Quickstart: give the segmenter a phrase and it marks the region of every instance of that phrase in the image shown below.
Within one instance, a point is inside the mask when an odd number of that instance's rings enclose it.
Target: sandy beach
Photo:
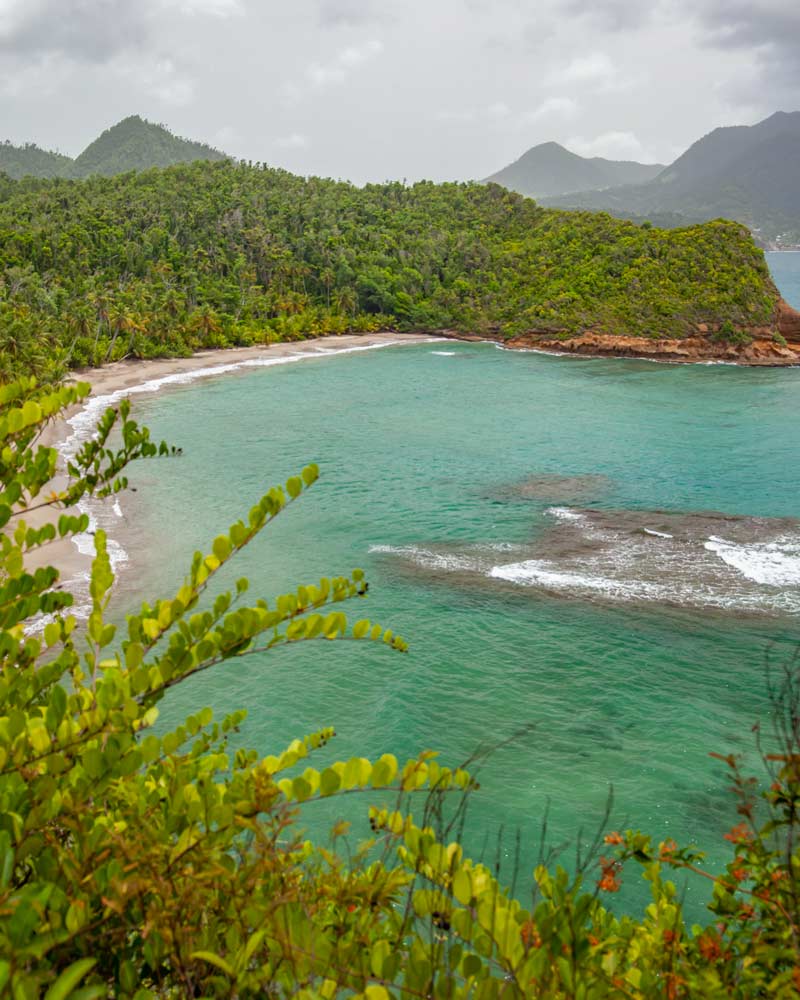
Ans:
[[[421,334],[400,334],[389,332],[379,332],[372,334],[333,336],[297,342],[284,342],[270,345],[199,352],[191,357],[150,360],[127,360],[92,369],[76,370],[70,374],[70,381],[89,382],[93,392],[84,406],[67,412],[64,419],[48,427],[42,437],[42,444],[68,449],[79,439],[83,439],[104,409],[125,397],[168,390],[170,386],[184,384],[195,380],[247,372],[257,368],[373,349],[435,341],[442,338]],[[73,539],[53,543],[28,559],[29,568],[54,564],[60,567],[63,586],[74,591],[82,589],[91,565],[91,554],[80,551]],[[57,518],[62,511],[43,510],[25,516],[30,525],[41,525],[49,518]],[[126,527],[123,519],[119,524],[123,535]],[[58,478],[54,483],[56,489],[59,485]]]

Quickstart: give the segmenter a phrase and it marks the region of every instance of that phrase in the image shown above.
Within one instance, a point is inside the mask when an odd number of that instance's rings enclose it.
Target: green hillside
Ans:
[[[94,175],[112,176],[126,171],[162,167],[199,160],[222,160],[226,158],[225,154],[205,144],[177,137],[164,127],[147,121],[138,116],[130,116],[104,132],[81,153],[74,162],[74,176],[83,177]]]
[[[720,217],[733,218],[762,233],[767,240],[784,233],[794,233],[800,241],[800,184],[796,166],[800,158],[800,112],[778,113],[751,127],[718,128],[697,142],[654,180],[644,183],[619,186],[602,191],[584,189],[577,193],[555,195],[546,199],[549,205],[609,212],[620,216],[661,217],[676,213],[687,221],[700,221]]]
[[[570,192],[608,188],[616,185],[641,183],[657,176],[665,167],[661,164],[643,164],[633,161],[613,161],[598,157],[590,158],[582,157],[553,142],[546,142],[531,148],[516,161],[488,178],[486,182],[495,182],[519,193],[537,198],[560,195]]]
[[[0,170],[16,180],[27,176],[41,178],[83,178],[94,175],[111,176],[129,171],[168,166],[200,160],[215,161],[226,159],[226,154],[205,144],[177,137],[163,126],[149,122],[138,116],[130,116],[102,133],[74,160],[62,154],[46,151],[31,143],[16,147],[9,142],[0,144]]]
[[[771,324],[778,299],[763,257],[743,226],[721,222],[680,230],[657,230],[599,215],[548,210],[497,185],[388,183],[360,189],[346,183],[296,177],[286,172],[224,161],[83,181],[4,181],[0,186],[0,367],[7,372],[97,363],[126,356],[182,355],[202,347],[260,343],[266,340],[381,328],[432,330],[445,328],[507,336],[533,329],[566,334],[588,329],[645,336],[688,335],[698,323],[728,323],[747,328]]]
[[[43,150],[32,142],[18,147],[7,141],[0,143],[0,171],[15,179],[27,176],[46,178],[70,176],[73,162],[68,156],[51,151]]]

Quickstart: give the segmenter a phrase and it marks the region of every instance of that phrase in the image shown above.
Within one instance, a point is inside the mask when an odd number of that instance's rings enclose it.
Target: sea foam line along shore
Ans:
[[[71,379],[91,383],[92,394],[81,407],[76,408],[43,435],[42,443],[56,447],[62,455],[62,463],[72,456],[92,434],[97,421],[105,409],[131,396],[155,393],[203,379],[296,362],[328,358],[382,348],[441,341],[437,336],[378,332],[373,334],[330,336],[298,342],[283,342],[264,346],[206,351],[184,358],[121,361],[95,369],[76,371]],[[76,596],[73,613],[86,614],[89,573],[94,553],[93,536],[88,532],[69,540],[55,542],[30,558],[31,567],[55,563],[61,568],[61,584]],[[124,545],[124,511],[117,497],[106,501],[91,501],[82,505],[80,509],[90,515],[90,533],[98,526],[98,518],[109,535],[108,549],[114,571],[129,560]],[[45,510],[25,517],[30,524],[42,524],[50,517],[56,517],[62,512]]]

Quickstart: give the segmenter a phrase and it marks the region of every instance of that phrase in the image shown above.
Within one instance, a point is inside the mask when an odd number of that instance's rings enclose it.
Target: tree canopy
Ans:
[[[547,210],[496,185],[389,183],[358,188],[346,183],[297,177],[283,171],[225,161],[191,164],[82,181],[0,178],[0,373],[57,375],[62,369],[122,358],[184,355],[203,347],[245,345],[324,334],[391,328],[401,330],[453,329],[501,337],[535,329],[565,335],[586,330],[647,336],[685,336],[702,323],[729,323],[744,330],[773,325],[778,297],[762,255],[743,226],[720,221],[680,230],[663,231],[595,214]]]

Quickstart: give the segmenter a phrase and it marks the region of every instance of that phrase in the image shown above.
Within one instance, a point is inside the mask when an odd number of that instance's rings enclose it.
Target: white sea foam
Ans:
[[[644,355],[622,355],[592,354],[562,350],[547,350],[539,348],[511,348],[501,343],[491,341],[493,345],[499,349],[517,354],[524,354],[528,353],[563,358],[587,360],[620,361],[638,361],[661,365],[696,365],[705,366],[718,365],[738,367],[738,363],[733,361],[718,360],[686,361],[651,357]]]
[[[478,560],[467,555],[437,551],[419,546],[403,546],[381,545],[370,545],[369,553],[389,554],[399,556],[427,569],[453,571],[476,571],[478,567]]]
[[[60,446],[61,455],[68,461],[74,458],[81,446],[94,435],[95,426],[103,412],[127,397],[158,392],[163,389],[250,368],[264,368],[301,361],[372,350],[404,344],[409,342],[400,338],[380,343],[336,348],[317,347],[278,357],[267,356],[209,366],[188,371],[168,374],[108,393],[90,397],[79,411],[66,421],[72,432]],[[73,537],[73,543],[82,555],[93,557],[95,550],[93,533],[100,527],[106,528],[110,526],[107,516],[107,508],[102,502],[85,500],[79,503],[78,510],[88,515],[89,525],[87,532]],[[108,538],[107,545],[112,571],[128,560],[128,553],[114,538]],[[83,588],[84,575],[80,574],[65,584],[77,596]],[[117,520],[124,516],[117,500],[111,509]],[[80,614],[82,605],[76,605],[72,612]]]
[[[704,545],[707,550],[714,553],[727,565],[736,570],[749,580],[762,585],[775,587],[796,586],[800,585],[800,539],[781,539],[768,543],[736,544],[711,535]]]
[[[504,544],[375,546],[372,550],[390,553],[425,570],[477,576],[523,588],[593,600],[604,600],[772,614],[800,614],[800,535],[788,520],[730,518],[724,539],[709,532],[724,519],[714,515],[675,515],[640,512],[604,512],[555,506],[547,510],[554,523],[551,530],[530,543]]]
[[[555,558],[532,551],[530,544],[492,543],[473,544],[465,548],[430,545],[373,545],[370,552],[390,554],[425,571],[470,576],[475,575],[520,587],[592,600],[662,604],[692,608],[714,608],[739,612],[797,615],[800,611],[800,538],[787,537],[762,543],[739,545],[719,539],[681,537],[641,526],[638,536],[629,529],[598,529],[588,514],[582,516],[566,508],[554,508],[573,516],[562,519],[560,548],[564,545],[563,531],[575,530],[579,538],[576,554],[562,554]],[[645,532],[659,539],[655,544],[644,536]]]
[[[515,585],[592,599],[597,598],[614,601],[668,604],[687,607],[711,607],[723,610],[797,614],[800,610],[800,600],[796,592],[786,591],[769,594],[746,588],[727,588],[690,579],[672,578],[665,572],[662,582],[633,576],[613,577],[603,572],[608,566],[595,566],[590,560],[579,570],[564,569],[551,562],[534,559],[492,567],[486,575],[490,578],[506,581]]]
[[[562,521],[567,521],[576,522],[584,520],[584,515],[579,512],[563,507],[551,507],[547,509],[546,513],[555,518]]]
[[[431,351],[430,353],[433,355],[448,357],[455,356],[457,352],[453,351]]]
[[[526,561],[493,567],[487,575],[492,578],[501,579],[517,584],[540,586],[547,589],[580,593],[588,591],[600,592],[606,595],[616,595],[629,598],[644,598],[652,589],[644,584],[575,572],[560,571],[544,560],[526,560]]]
[[[554,357],[576,357],[579,355],[573,355],[563,351],[552,351],[535,348],[510,348],[499,342],[490,341],[497,349],[516,354],[524,354],[528,353]]]

